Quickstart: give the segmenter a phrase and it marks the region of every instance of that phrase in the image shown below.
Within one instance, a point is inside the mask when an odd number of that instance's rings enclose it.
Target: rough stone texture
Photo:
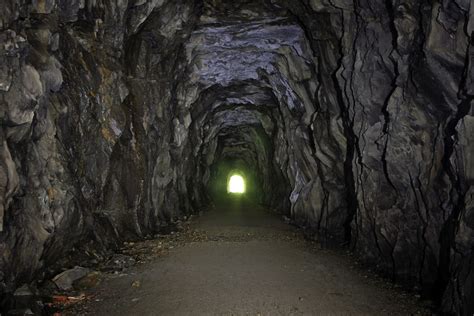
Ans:
[[[222,180],[233,168],[247,172],[257,199],[287,215],[313,233],[323,244],[349,244],[361,258],[396,280],[421,288],[423,295],[437,299],[445,313],[469,315],[474,312],[474,213],[473,190],[474,6],[470,0],[364,0],[261,0],[257,1],[189,0],[113,0],[81,1],[51,0],[23,1],[4,0],[0,4],[0,293],[13,292],[16,287],[41,275],[43,270],[75,245],[90,239],[109,249],[123,239],[143,238],[209,202]]]

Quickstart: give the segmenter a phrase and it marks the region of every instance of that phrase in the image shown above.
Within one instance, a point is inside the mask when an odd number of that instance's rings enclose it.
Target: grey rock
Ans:
[[[6,315],[16,315],[20,316],[35,315],[35,313],[29,308],[25,308],[27,309],[16,309],[8,311],[8,314]]]
[[[15,290],[14,295],[15,297],[19,297],[32,296],[34,295],[32,291],[31,290],[28,285],[24,285]]]
[[[68,290],[72,288],[73,286],[74,281],[76,281],[88,275],[90,271],[89,269],[77,266],[77,267],[67,270],[55,276],[52,280],[58,287],[60,289],[64,290]]]

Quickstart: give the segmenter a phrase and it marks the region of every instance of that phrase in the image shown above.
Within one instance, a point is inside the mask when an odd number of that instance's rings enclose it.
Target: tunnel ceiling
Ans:
[[[474,280],[473,140],[474,52],[473,44],[474,8],[470,0],[373,0],[361,1],[339,0],[158,0],[99,1],[59,0],[28,1],[5,0],[0,3],[0,189],[0,294],[10,292],[25,282],[29,282],[72,248],[91,243],[105,249],[114,249],[124,240],[145,238],[182,217],[197,212],[210,203],[212,186],[234,168],[245,169],[257,187],[259,202],[282,213],[325,245],[347,245],[359,258],[397,281],[421,289],[423,296],[435,298],[443,312],[466,315],[473,312]]]
[[[205,146],[217,136],[219,145],[224,147],[215,159],[208,159],[208,164],[220,159],[231,157],[238,159],[240,155],[250,166],[258,166],[258,156],[269,156],[256,137],[255,131],[249,126],[263,126],[268,138],[272,138],[276,120],[283,121],[284,117],[278,112],[280,105],[297,113],[304,113],[304,104],[310,106],[312,102],[306,102],[314,93],[304,84],[313,78],[311,71],[314,67],[313,55],[303,29],[287,11],[265,3],[251,2],[234,6],[230,4],[214,6],[209,2],[204,2],[204,13],[200,18],[185,45],[186,51],[186,81],[178,88],[180,92],[179,101],[184,103],[179,107],[188,109],[189,113],[199,113],[201,117],[194,117],[198,128],[205,128],[199,133],[205,135]],[[268,161],[259,167],[272,168]],[[313,81],[312,89],[316,87]]]

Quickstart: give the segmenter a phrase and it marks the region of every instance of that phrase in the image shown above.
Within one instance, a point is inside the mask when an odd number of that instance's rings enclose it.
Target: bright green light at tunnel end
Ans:
[[[229,179],[227,187],[227,191],[228,193],[237,194],[244,194],[246,191],[245,181],[243,177],[242,176],[238,174],[233,174]]]

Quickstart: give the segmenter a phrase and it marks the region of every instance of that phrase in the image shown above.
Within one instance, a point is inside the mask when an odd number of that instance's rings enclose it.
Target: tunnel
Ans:
[[[47,311],[16,299],[25,289],[35,298],[53,277],[88,260],[100,264],[121,253],[127,244],[151,245],[160,238],[197,238],[204,248],[219,242],[231,248],[208,265],[222,259],[241,273],[248,262],[241,254],[247,251],[258,257],[252,237],[268,247],[279,247],[283,236],[297,237],[330,253],[349,253],[351,265],[355,262],[395,287],[401,287],[432,313],[471,316],[474,312],[474,3],[468,0],[2,0],[0,8],[0,315],[12,315],[23,308],[39,315]],[[314,284],[303,285],[315,298],[295,294],[326,259],[309,259],[291,247],[276,251],[272,268],[277,270],[277,263],[299,266],[292,259],[310,260],[300,281],[290,281],[302,314],[360,313],[381,315],[384,311],[348,303],[347,309],[332,309],[349,295],[337,288],[322,293]],[[299,311],[278,308],[252,301],[258,293],[242,291],[241,306],[230,314],[248,313],[291,314]],[[194,306],[224,309],[200,311],[204,314],[227,313],[223,305],[208,303]],[[183,226],[210,233],[210,237],[187,233]],[[318,294],[331,298],[322,309],[310,309],[324,301]],[[178,304],[175,309],[163,309],[160,313],[180,315]],[[263,271],[247,281],[252,282],[272,269]],[[190,252],[186,258],[199,259],[199,254]],[[59,293],[67,298],[78,293]]]

